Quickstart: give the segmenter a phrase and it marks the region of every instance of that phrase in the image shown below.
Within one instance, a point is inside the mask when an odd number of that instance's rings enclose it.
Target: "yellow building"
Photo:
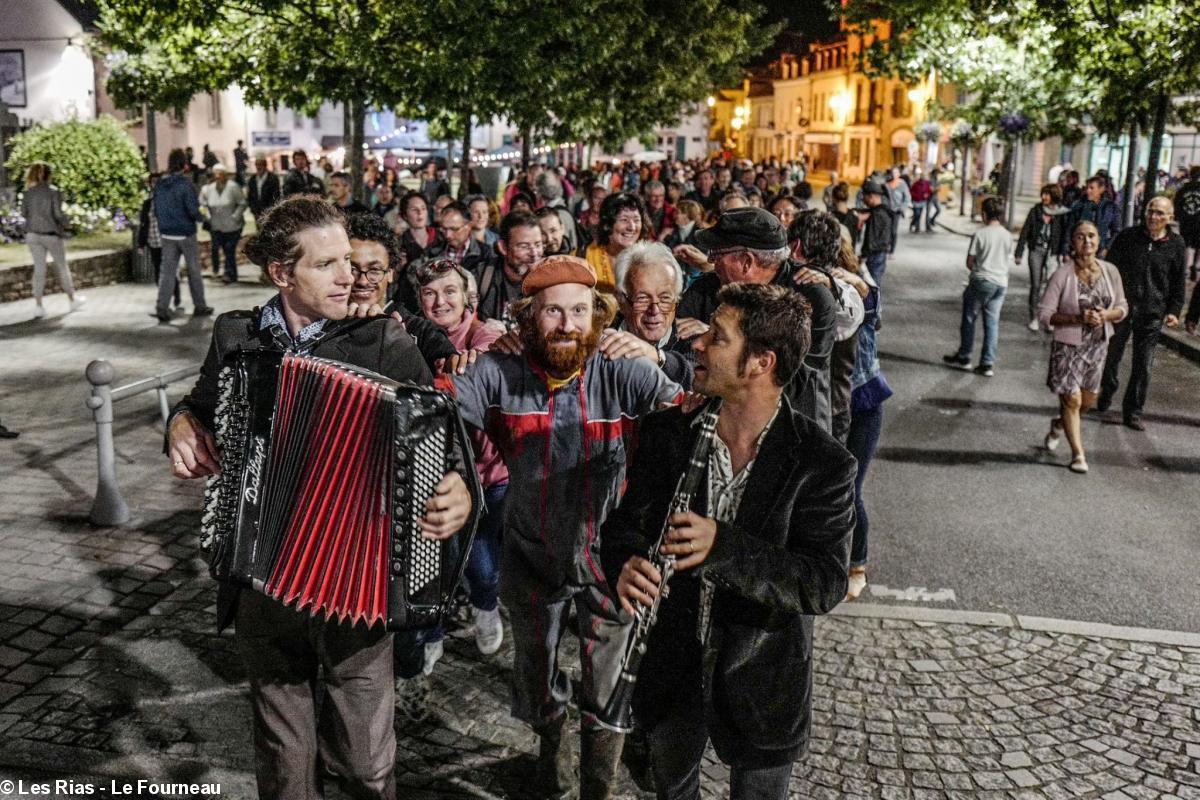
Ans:
[[[836,41],[812,45],[804,55],[786,54],[771,64],[765,74],[748,80],[736,90],[722,90],[714,108],[712,137],[738,155],[758,161],[775,158],[785,161],[806,155],[810,174],[821,181],[834,172],[851,183],[863,180],[871,171],[897,164],[934,164],[941,156],[941,146],[947,136],[948,125],[942,125],[941,142],[929,146],[918,142],[917,132],[925,119],[929,102],[936,97],[948,105],[954,101],[954,88],[940,83],[934,74],[914,85],[891,79],[870,79],[857,68],[862,52],[878,36],[888,36],[888,25],[882,22],[872,38],[843,32]]]

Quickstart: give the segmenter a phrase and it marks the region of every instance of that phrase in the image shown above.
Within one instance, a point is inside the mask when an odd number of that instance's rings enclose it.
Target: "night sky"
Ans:
[[[807,43],[832,35],[837,29],[836,23],[830,19],[830,12],[824,0],[757,0],[766,10],[765,19],[770,22],[786,22],[786,27],[772,47],[756,58],[751,66],[759,66],[768,63],[784,51],[803,52]]]

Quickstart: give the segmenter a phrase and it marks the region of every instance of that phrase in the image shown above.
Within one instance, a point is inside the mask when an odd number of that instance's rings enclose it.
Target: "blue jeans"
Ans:
[[[500,571],[499,543],[502,530],[504,500],[508,484],[502,483],[484,489],[486,511],[478,526],[464,572],[467,580],[470,602],[473,607],[489,611],[497,608]],[[395,636],[396,674],[405,680],[419,674],[423,664],[424,644],[441,641],[444,637],[444,626],[439,624],[432,627],[397,632]]]
[[[470,602],[473,607],[487,611],[497,608],[500,573],[500,557],[499,550],[504,510],[504,501],[508,484],[503,483],[485,488],[484,493],[486,511],[479,524],[465,570],[465,574],[468,584]]]
[[[922,217],[924,216],[926,208],[926,202],[913,201],[912,220],[910,224],[910,232],[919,232],[921,227]]]
[[[237,272],[236,253],[237,245],[241,236],[241,230],[226,232],[211,230],[211,247],[212,267],[214,274],[221,271],[221,254],[224,254],[224,275],[230,279],[236,281],[238,276]]]
[[[887,266],[887,252],[882,251],[865,254],[865,262],[868,272],[882,292],[883,277]]]
[[[850,560],[850,567],[861,567],[867,563],[868,546],[869,520],[862,497],[862,489],[869,466],[876,450],[883,422],[883,404],[871,409],[853,411],[846,443],[846,447],[858,462],[857,473],[855,481],[855,501],[856,521],[853,533]]]
[[[986,280],[972,278],[963,292],[962,298],[963,302],[960,333],[960,345],[957,354],[960,359],[969,359],[973,349],[976,321],[981,308],[984,318],[984,340],[980,360],[980,365],[994,365],[996,354],[1000,313],[1006,292],[1006,288]]]
[[[928,217],[926,223],[926,231],[932,231],[934,223],[941,211],[941,207],[935,190],[935,193],[928,202]]]
[[[708,739],[708,732],[704,717],[704,704],[700,702],[677,704],[674,709],[648,732],[651,765],[658,800],[700,800],[700,766]],[[730,800],[786,800],[793,764],[788,762],[777,766],[754,768],[734,766],[730,768]]]

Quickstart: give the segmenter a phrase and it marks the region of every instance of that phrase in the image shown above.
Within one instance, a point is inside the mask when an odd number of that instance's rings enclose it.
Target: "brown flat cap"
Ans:
[[[535,263],[523,279],[522,292],[524,296],[532,296],[549,287],[569,283],[581,284],[590,287],[596,287],[596,276],[592,269],[584,259],[569,255],[554,255],[542,259]]]

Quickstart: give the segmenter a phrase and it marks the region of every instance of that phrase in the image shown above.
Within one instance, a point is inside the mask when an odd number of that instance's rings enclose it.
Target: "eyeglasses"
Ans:
[[[537,243],[520,243],[512,245],[512,249],[515,253],[524,254],[538,253],[543,252],[545,247],[544,243],[539,242]]]
[[[380,283],[386,276],[388,271],[384,269],[376,268],[372,268],[364,270],[359,269],[351,265],[352,274],[356,280],[360,275],[366,278],[369,283],[374,284]]]
[[[638,312],[646,312],[652,305],[656,305],[661,312],[665,314],[670,312],[678,305],[678,300],[673,296],[661,296],[656,299],[647,294],[640,293],[631,298],[625,296],[630,303],[633,309]]]
[[[466,224],[455,226],[450,226],[443,223],[441,227],[444,232],[450,234],[455,234],[463,230],[468,227]]]

